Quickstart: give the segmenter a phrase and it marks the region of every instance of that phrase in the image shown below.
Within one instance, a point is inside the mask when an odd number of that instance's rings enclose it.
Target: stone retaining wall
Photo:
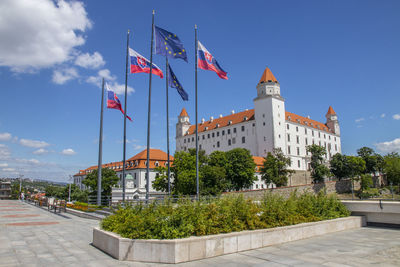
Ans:
[[[250,231],[234,232],[233,233],[168,240],[134,240],[120,237],[119,235],[96,228],[93,231],[93,245],[108,254],[119,260],[135,261],[159,263],[177,263],[203,259],[268,246],[303,239],[334,232],[362,227],[366,224],[364,217],[356,216],[341,218],[331,220],[301,224],[290,226]]]
[[[265,193],[276,193],[281,195],[287,197],[293,192],[297,190],[298,193],[308,192],[312,192],[317,193],[325,188],[327,193],[344,193],[351,192],[351,180],[347,180],[335,181],[329,181],[321,183],[311,184],[307,184],[292,186],[288,186],[276,188],[268,189],[264,189],[248,190],[223,193],[226,194],[243,194],[245,197],[258,198],[262,197]],[[358,190],[360,187],[360,183],[355,181],[354,186],[354,190]]]

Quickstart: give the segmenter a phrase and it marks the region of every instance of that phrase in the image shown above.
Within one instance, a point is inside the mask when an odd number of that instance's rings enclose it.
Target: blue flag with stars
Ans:
[[[156,26],[155,27],[156,49],[156,54],[158,54],[167,56],[171,58],[181,58],[187,62],[187,56],[186,51],[183,46],[183,44],[177,36],[177,35]]]
[[[168,65],[168,83],[170,87],[175,88],[176,88],[178,92],[184,101],[188,101],[188,95],[179,82],[176,77],[171,68],[169,64]]]

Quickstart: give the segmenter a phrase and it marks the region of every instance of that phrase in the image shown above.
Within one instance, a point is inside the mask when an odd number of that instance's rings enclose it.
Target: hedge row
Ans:
[[[187,199],[182,200],[177,203],[167,200],[162,203],[153,203],[146,205],[129,206],[124,208],[120,208],[112,215],[104,219],[101,223],[102,229],[117,233],[123,237],[134,239],[172,239],[232,232],[277,227],[349,216],[350,212],[346,208],[334,195],[327,195],[323,193],[316,195],[309,193],[298,195],[294,193],[287,199],[275,194],[266,194],[259,202],[251,199],[246,199],[242,196],[229,196],[209,201],[191,201]]]

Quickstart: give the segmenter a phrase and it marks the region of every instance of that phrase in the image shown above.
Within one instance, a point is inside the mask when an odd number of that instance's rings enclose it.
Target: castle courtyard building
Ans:
[[[330,160],[333,155],[341,152],[340,128],[337,115],[330,105],[325,116],[327,121],[323,123],[285,110],[285,99],[281,95],[279,83],[270,70],[266,68],[257,86],[257,95],[254,100],[254,108],[236,113],[232,111],[230,115],[226,116],[211,117],[208,121],[202,119],[198,126],[198,134],[199,148],[209,154],[215,151],[228,151],[235,148],[247,148],[253,156],[264,157],[275,148],[280,148],[284,154],[291,158],[291,169],[302,171],[309,169],[310,155],[306,150],[306,146],[314,144],[324,147],[326,151],[326,160]],[[188,113],[184,108],[179,116],[176,126],[176,151],[186,151],[191,148],[195,148],[195,125],[190,124]]]

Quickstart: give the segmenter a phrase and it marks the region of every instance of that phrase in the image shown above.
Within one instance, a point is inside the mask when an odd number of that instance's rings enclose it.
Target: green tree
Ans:
[[[395,185],[400,185],[400,155],[394,152],[389,154],[384,157],[384,171],[386,175],[388,183],[392,183]]]
[[[111,196],[112,187],[118,184],[119,179],[114,170],[107,168],[102,168],[102,178],[101,176],[102,181],[101,183],[103,191],[102,190],[102,195],[105,196]],[[97,194],[97,187],[98,173],[97,168],[90,173],[86,176],[86,178],[81,182],[85,185],[90,188],[92,196]]]
[[[209,156],[206,164],[200,169],[201,173],[202,181],[202,187],[201,191],[202,195],[218,195],[232,187],[231,184],[227,177],[226,170],[227,172],[228,161],[226,152],[218,151],[213,151]]]
[[[363,147],[357,150],[357,152],[358,156],[362,158],[365,162],[366,167],[364,172],[367,173],[374,173],[380,171],[382,162],[382,158],[379,154],[375,153],[373,149],[368,147]]]
[[[364,191],[369,189],[373,184],[373,180],[371,175],[369,174],[362,174],[361,177],[360,185],[361,189],[361,191]]]
[[[339,153],[336,153],[332,158],[330,162],[330,170],[333,175],[340,180],[347,177],[350,177],[350,174],[351,170],[349,169],[348,160],[347,156]]]
[[[158,166],[160,167],[156,167],[155,170],[156,174],[155,179],[152,183],[152,186],[155,190],[163,192],[167,192],[168,190],[168,185],[167,168],[162,166]],[[169,175],[173,176],[172,173]]]
[[[255,175],[255,169],[256,165],[248,149],[241,148],[237,148],[226,152],[226,157],[228,162],[226,168],[227,177],[231,184],[231,188],[235,190],[239,190],[245,188],[250,187],[254,182],[257,179]]]
[[[347,162],[349,170],[349,176],[352,178],[358,178],[361,174],[365,173],[366,166],[365,162],[361,157],[353,156],[347,156]]]
[[[328,167],[324,165],[325,160],[324,159],[324,155],[326,155],[326,151],[325,151],[324,147],[313,144],[314,145],[311,145],[306,147],[307,151],[311,153],[311,160],[310,164],[311,168],[311,176],[313,177],[314,181],[315,182],[319,182],[323,181],[324,177],[329,176],[330,172]]]
[[[278,148],[273,150],[273,153],[269,152],[268,153],[263,163],[263,167],[261,169],[261,179],[268,183],[274,183],[278,187],[287,185],[288,175],[294,172],[293,170],[289,170],[288,167],[291,163],[291,158],[285,156],[280,148]]]

